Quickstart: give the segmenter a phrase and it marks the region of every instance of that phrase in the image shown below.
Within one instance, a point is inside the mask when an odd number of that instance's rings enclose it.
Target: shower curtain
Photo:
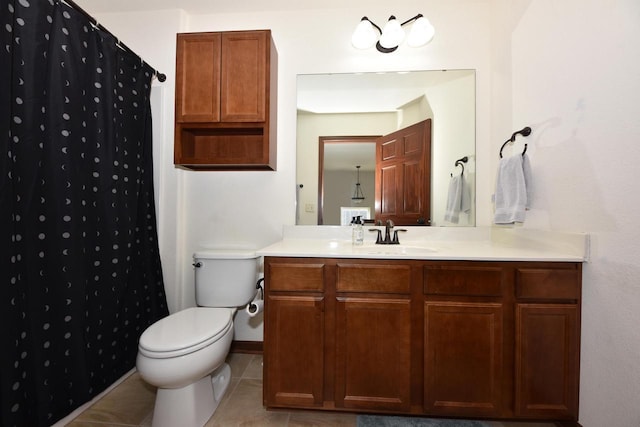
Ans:
[[[0,346],[0,426],[49,426],[97,394],[135,366],[138,338],[147,326],[168,313],[159,256],[153,194],[150,95],[153,70],[132,53],[119,48],[114,37],[93,27],[85,15],[58,0],[0,0]]]

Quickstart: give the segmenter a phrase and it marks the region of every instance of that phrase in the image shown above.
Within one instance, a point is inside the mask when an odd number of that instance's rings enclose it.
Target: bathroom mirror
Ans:
[[[317,212],[328,198],[344,200],[343,204],[356,208],[360,204],[351,202],[357,179],[356,166],[361,165],[361,171],[373,170],[375,165],[375,149],[365,156],[360,148],[357,154],[349,152],[348,147],[359,148],[357,144],[347,144],[337,150],[338,156],[320,158],[320,141],[328,139],[348,140],[357,137],[388,134],[429,118],[432,120],[431,141],[431,226],[475,226],[475,70],[433,70],[427,71],[372,73],[314,74],[297,75],[297,201],[296,224],[301,225],[318,225],[318,218],[341,218],[332,206],[332,212]],[[452,175],[459,175],[463,169],[454,163],[464,157],[468,159],[464,166],[464,177],[471,191],[473,203],[470,211],[461,215],[458,224],[444,222],[449,186]],[[362,174],[360,179],[367,206],[374,206],[377,201],[366,198],[374,198],[373,178],[367,177],[365,187]],[[339,220],[324,220],[324,225],[339,225]],[[322,175],[324,183],[320,186],[319,179]],[[320,174],[319,165],[325,166]],[[337,158],[340,164],[331,159]]]

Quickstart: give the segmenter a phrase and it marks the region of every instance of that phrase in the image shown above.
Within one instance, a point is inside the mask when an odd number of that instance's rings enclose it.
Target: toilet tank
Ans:
[[[222,249],[197,252],[193,255],[195,274],[195,298],[198,306],[211,307],[239,307],[245,305],[255,296],[259,262],[259,258],[253,251]]]

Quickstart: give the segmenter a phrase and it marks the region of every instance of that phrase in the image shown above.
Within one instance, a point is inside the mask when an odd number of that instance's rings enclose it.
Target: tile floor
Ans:
[[[232,378],[229,388],[218,409],[204,427],[248,427],[252,426],[305,427],[317,426],[356,427],[356,414],[306,411],[267,411],[262,405],[262,356],[239,353],[230,353],[228,360],[232,370]],[[155,389],[147,384],[135,372],[119,385],[66,425],[70,427],[130,427],[151,426]],[[532,423],[511,423],[491,422],[492,427],[552,427],[552,424]]]

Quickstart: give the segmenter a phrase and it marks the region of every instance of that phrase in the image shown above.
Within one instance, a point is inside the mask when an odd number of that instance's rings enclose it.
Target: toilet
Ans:
[[[194,253],[196,307],[188,308],[170,315],[149,326],[140,337],[136,365],[139,374],[143,380],[157,388],[152,425],[156,427],[203,426],[216,410],[230,382],[231,372],[229,365],[225,361],[234,335],[233,318],[237,308],[245,305],[255,297],[258,266],[258,257],[254,252],[233,250],[212,250]]]

